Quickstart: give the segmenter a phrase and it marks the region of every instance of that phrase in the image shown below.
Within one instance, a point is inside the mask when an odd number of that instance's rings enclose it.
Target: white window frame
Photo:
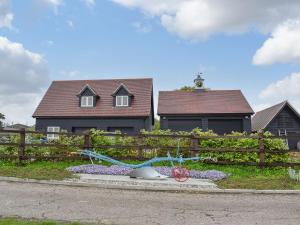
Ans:
[[[129,97],[127,96],[116,96],[116,106],[119,107],[128,107],[129,105]],[[118,99],[119,97],[121,105],[120,103],[119,105]],[[126,103],[127,103],[126,105],[124,100],[126,99]]]
[[[47,127],[47,132],[60,132],[60,127],[56,126],[51,126]],[[50,140],[58,140],[59,138],[59,134],[47,134],[47,139]]]
[[[93,107],[94,96],[82,96],[81,99],[81,107]]]

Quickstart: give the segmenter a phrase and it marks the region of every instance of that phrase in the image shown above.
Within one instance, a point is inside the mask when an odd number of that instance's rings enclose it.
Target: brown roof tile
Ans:
[[[158,115],[175,115],[216,114],[242,114],[252,114],[254,113],[252,109],[245,98],[240,90],[210,90],[206,91],[199,92],[195,91],[193,92],[183,91],[161,91],[159,94]]]
[[[103,80],[84,80],[62,81],[53,81],[43,98],[33,115],[33,117],[118,117],[149,116],[151,112],[152,85],[152,79],[148,78],[143,79],[125,79]],[[134,95],[131,107],[114,107],[112,94],[121,84],[125,85],[132,93]],[[79,107],[79,102],[78,93],[88,84],[101,98],[97,100],[96,107],[92,108],[83,108]]]

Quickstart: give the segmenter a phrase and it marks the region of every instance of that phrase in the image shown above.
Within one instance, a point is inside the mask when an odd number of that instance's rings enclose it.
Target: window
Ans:
[[[55,140],[59,139],[59,135],[57,134],[47,134],[47,139],[50,140]],[[47,132],[60,132],[60,127],[56,127],[52,126],[54,127],[49,127],[47,128]]]
[[[116,106],[128,106],[129,104],[128,100],[128,96],[116,96]]]
[[[91,96],[82,96],[81,99],[81,107],[93,107],[93,98],[95,97]]]

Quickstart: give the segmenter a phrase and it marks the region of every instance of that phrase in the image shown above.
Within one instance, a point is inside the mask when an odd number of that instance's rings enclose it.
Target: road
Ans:
[[[177,225],[189,224],[193,225],[208,224],[236,225],[259,224],[267,225],[280,224],[290,224],[288,225],[300,224],[300,195],[273,195],[251,194],[199,194],[177,193],[153,192],[105,189],[85,187],[74,187],[37,184],[0,182],[0,216],[16,216],[27,218],[49,219],[87,222],[91,223],[120,224],[152,224]]]

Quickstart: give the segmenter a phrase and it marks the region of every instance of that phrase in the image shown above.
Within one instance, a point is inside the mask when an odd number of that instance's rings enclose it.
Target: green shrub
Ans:
[[[203,148],[220,148],[243,149],[259,149],[259,144],[258,139],[252,138],[242,138],[238,139],[234,138],[215,138],[213,139],[200,140],[199,146]],[[201,156],[204,157],[211,157],[216,159],[220,161],[243,162],[258,162],[259,160],[258,154],[254,152],[250,153],[244,152],[239,153],[231,152],[211,152],[207,153],[202,153]],[[265,150],[287,150],[288,146],[283,139],[264,139]],[[270,163],[273,162],[286,162],[289,158],[287,153],[277,154],[270,154],[266,153],[266,162]],[[202,132],[198,129],[193,131],[196,134],[200,136],[217,136],[213,133],[211,131],[207,132]],[[225,136],[240,136],[247,135],[244,133],[240,133],[234,132]],[[267,138],[273,135],[269,132],[265,132],[263,136]],[[249,136],[257,136],[257,134],[252,134]]]

